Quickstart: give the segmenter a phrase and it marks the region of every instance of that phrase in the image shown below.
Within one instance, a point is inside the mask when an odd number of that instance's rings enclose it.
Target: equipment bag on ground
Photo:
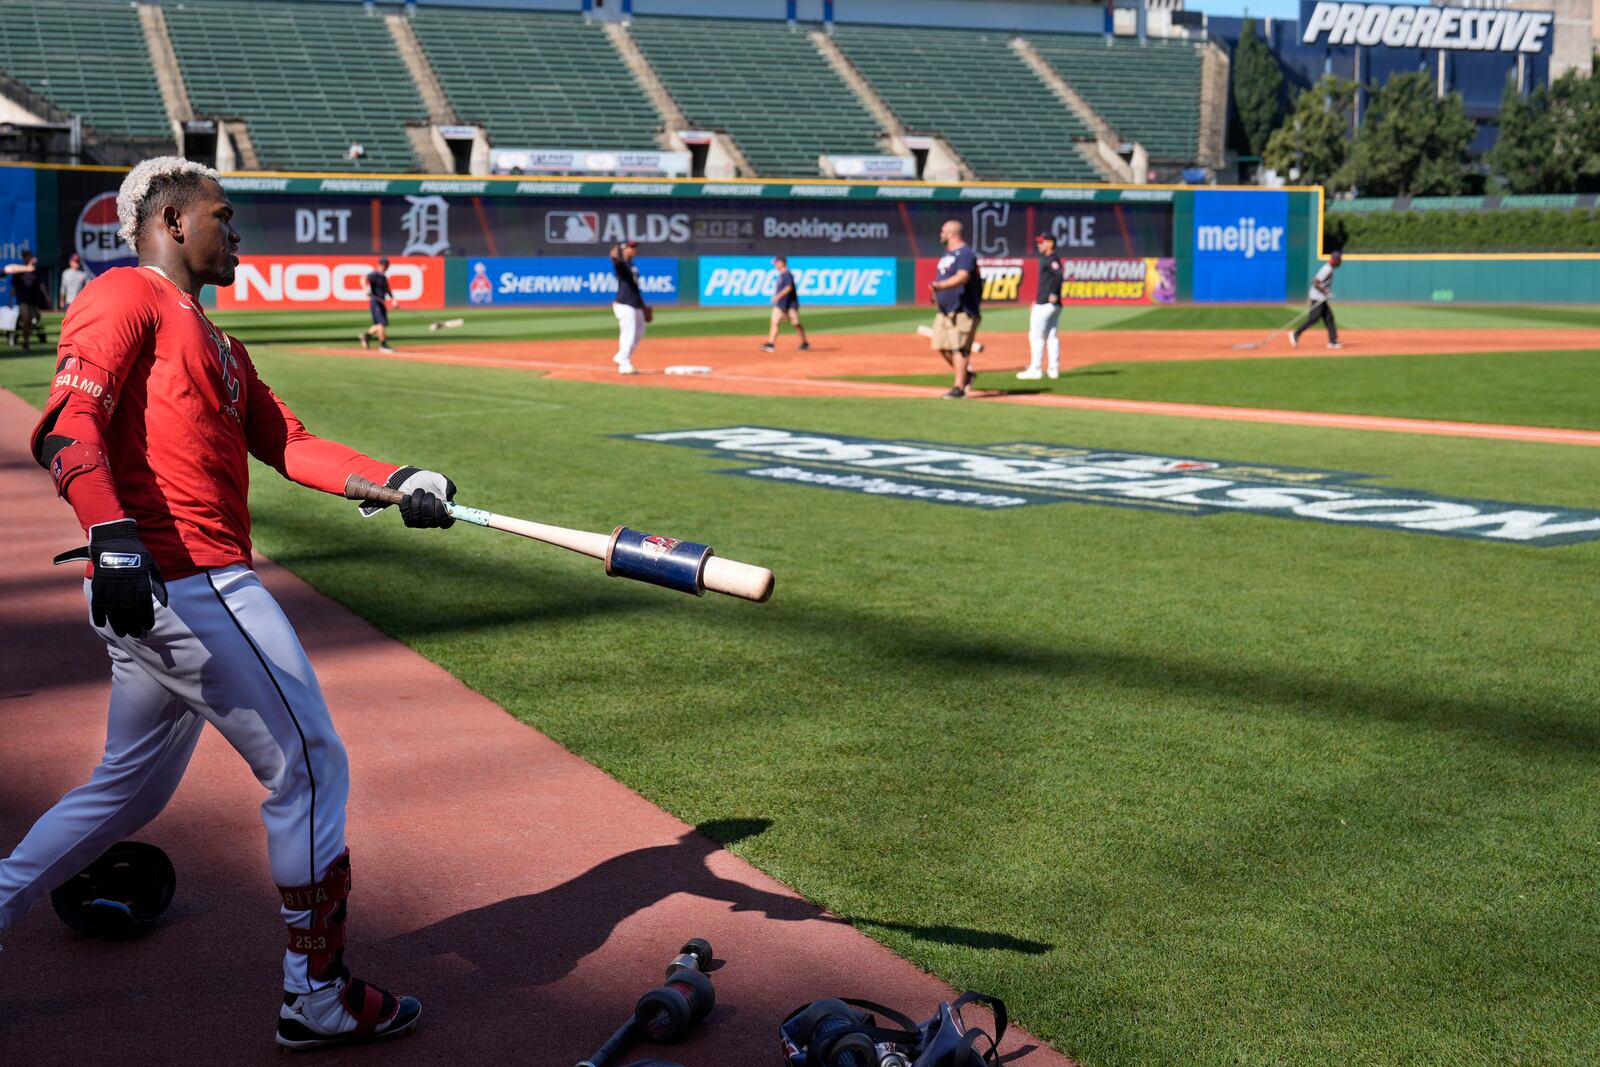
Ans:
[[[787,1067],[999,1067],[999,1046],[1007,1027],[1007,1010],[1001,999],[969,990],[952,1002],[941,1004],[934,1015],[918,1025],[902,1013],[871,1001],[852,998],[829,998],[799,1007],[783,1021],[780,1032]],[[979,1027],[968,1026],[962,1018],[962,1007],[975,1003],[986,1005],[994,1012],[994,1035]]]

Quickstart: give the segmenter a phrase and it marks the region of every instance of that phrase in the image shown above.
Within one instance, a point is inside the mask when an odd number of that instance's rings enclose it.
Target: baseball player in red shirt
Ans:
[[[117,202],[123,236],[138,254],[139,267],[109,270],[85,287],[63,323],[56,374],[31,446],[88,534],[88,547],[57,558],[89,561],[85,591],[94,628],[107,644],[113,679],[104,756],[87,783],[71,791],[39,819],[0,867],[0,930],[19,919],[33,903],[160,813],[178,786],[205,723],[210,722],[243,757],[268,794],[261,809],[288,938],[277,1043],[300,1050],[397,1035],[416,1025],[421,1003],[353,978],[343,962],[350,858],[344,841],[348,762],[313,671],[291,625],[252,569],[247,462],[252,455],[302,485],[339,495],[353,473],[405,492],[400,516],[409,527],[446,527],[454,485],[439,473],[382,462],[311,434],[260,378],[244,346],[209,322],[198,298],[204,285],[231,285],[238,261],[232,208],[215,171],[174,156],[138,164],[122,183]]]

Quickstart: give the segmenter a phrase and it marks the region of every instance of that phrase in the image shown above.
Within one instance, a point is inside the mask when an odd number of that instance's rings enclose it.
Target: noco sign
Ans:
[[[217,306],[225,310],[292,307],[303,309],[365,308],[369,301],[365,276],[375,268],[374,260],[323,256],[241,256],[234,286],[215,288]],[[388,277],[396,302],[415,309],[438,309],[445,306],[444,260],[431,257],[392,257]]]
[[[1380,3],[1342,2],[1335,0],[1307,0],[1302,5],[1302,43],[1311,44],[1324,43],[1331,46],[1381,46],[1410,49],[1537,54],[1544,50],[1555,19],[1552,12]]]

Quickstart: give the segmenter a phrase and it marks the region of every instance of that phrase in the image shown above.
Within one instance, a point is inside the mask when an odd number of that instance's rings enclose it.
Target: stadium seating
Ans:
[[[878,124],[818,51],[804,31],[779,22],[654,16],[634,21],[632,35],[687,117],[699,127],[729,132],[760,176],[817,177],[820,154],[882,154]]]
[[[158,90],[150,74],[150,58],[136,10],[125,0],[74,0],[69,4],[52,4],[31,0],[0,0],[0,69],[61,109],[80,116],[85,124],[110,135],[172,139],[173,133]]]
[[[1153,39],[1142,45],[1131,39],[1117,39],[1108,47],[1104,38],[1030,33],[1028,39],[1043,58],[1091,104],[1125,138],[1141,142],[1154,159],[1187,163],[1196,159],[1199,146],[1200,93],[1202,56],[1194,43]]]
[[[599,25],[588,24],[577,14],[518,11],[461,10],[423,6],[413,18],[413,28],[449,100],[461,121],[485,126],[496,145],[508,148],[655,149],[659,121],[655,110]]]
[[[1009,35],[957,30],[836,25],[835,41],[912,133],[942,134],[981,179],[1096,181],[1099,176],[1074,148],[1074,140],[1094,137],[1087,127],[1009,47]]]
[[[407,171],[421,169],[404,130],[406,122],[427,120],[426,109],[383,21],[354,3],[250,2],[246,0],[188,0],[164,6],[169,32],[195,111],[207,117],[244,117],[263,166],[274,169]],[[362,142],[367,156],[352,164],[345,154],[353,141]]]

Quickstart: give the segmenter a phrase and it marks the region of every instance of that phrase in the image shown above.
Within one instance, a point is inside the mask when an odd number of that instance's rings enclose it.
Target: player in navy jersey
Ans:
[[[943,223],[939,236],[946,249],[937,266],[936,280],[929,284],[938,309],[933,326],[932,345],[954,370],[954,387],[945,394],[945,398],[956,399],[965,397],[973,375],[970,369],[970,359],[975,335],[981,316],[982,281],[975,253],[965,241],[962,223],[952,219]]]
[[[765,352],[774,352],[781,322],[786,319],[793,324],[799,334],[801,351],[806,351],[810,348],[805,329],[800,321],[798,287],[794,274],[789,269],[786,257],[778,256],[771,261],[778,272],[773,299],[769,335],[761,350]]]
[[[369,348],[371,339],[374,335],[378,338],[380,352],[390,353],[394,351],[387,340],[388,312],[395,302],[392,288],[386,274],[390,264],[387,258],[380,257],[374,270],[366,276],[369,300],[369,309],[373,323],[359,338],[364,349]]]

